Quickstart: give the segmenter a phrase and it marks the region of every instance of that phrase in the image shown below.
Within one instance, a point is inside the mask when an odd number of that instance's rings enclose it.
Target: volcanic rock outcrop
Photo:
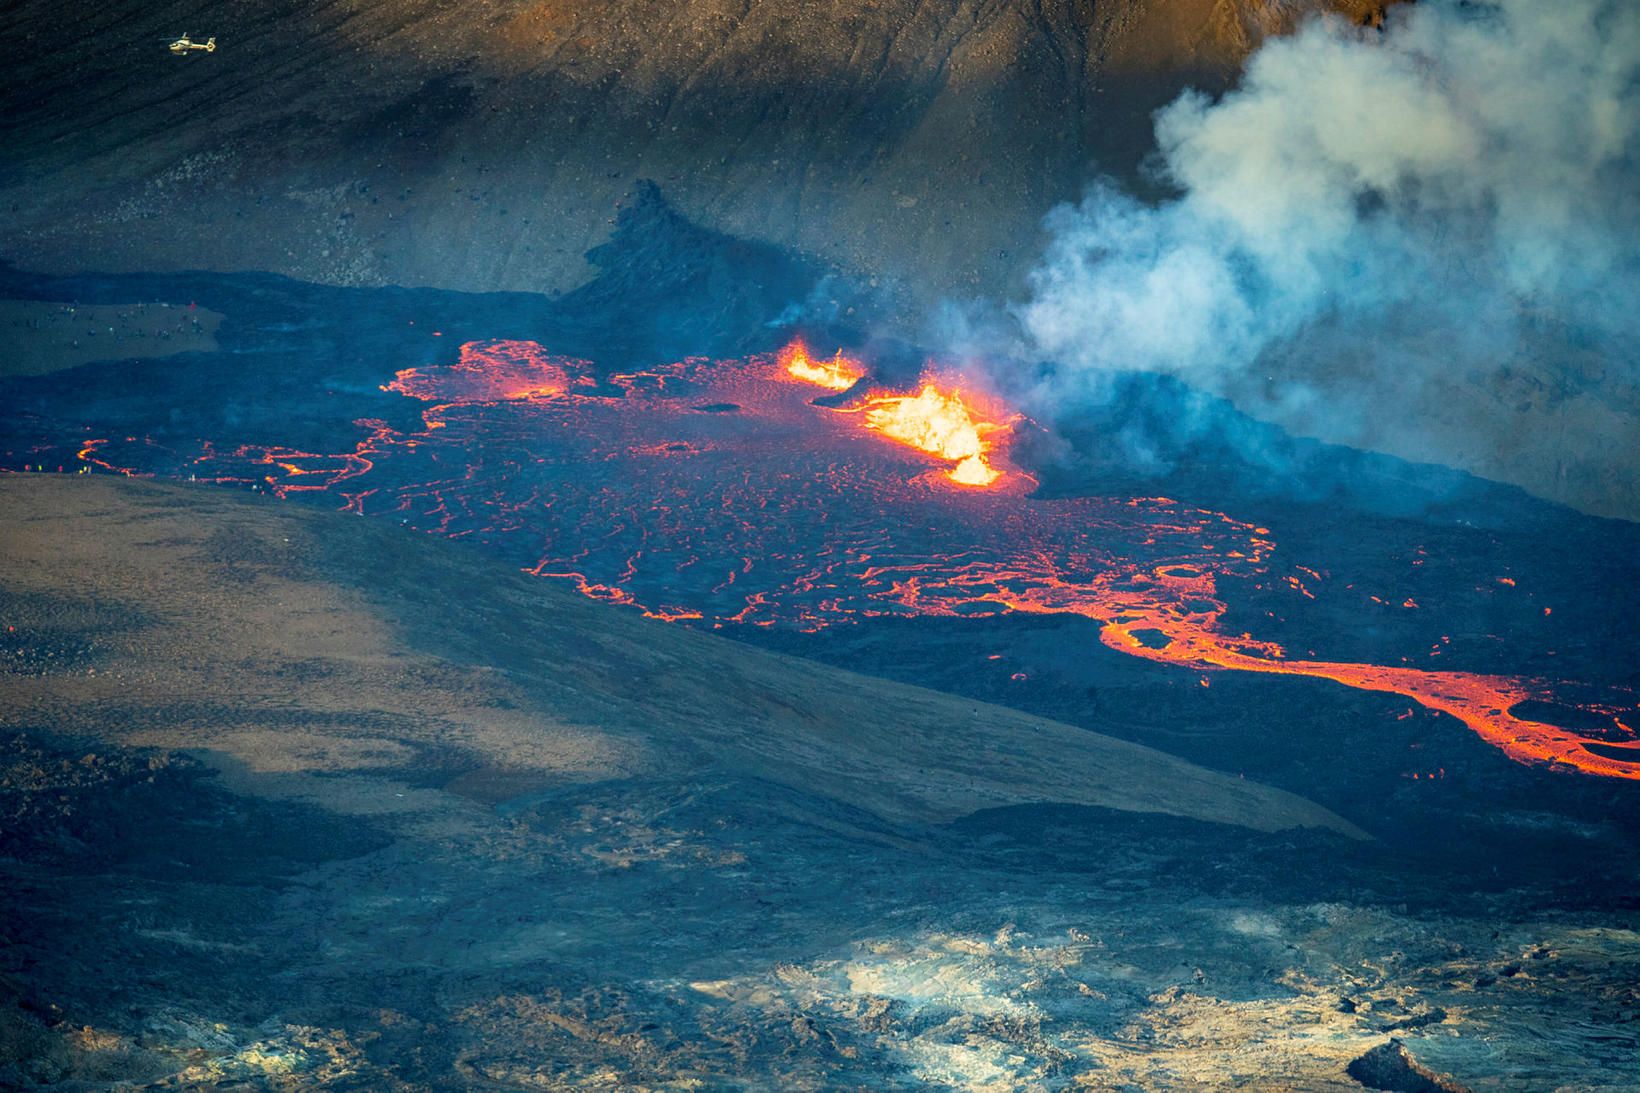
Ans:
[[[1469,1093],[1465,1088],[1446,1076],[1438,1074],[1419,1064],[1399,1040],[1393,1039],[1352,1061],[1347,1072],[1366,1088],[1401,1093]]]

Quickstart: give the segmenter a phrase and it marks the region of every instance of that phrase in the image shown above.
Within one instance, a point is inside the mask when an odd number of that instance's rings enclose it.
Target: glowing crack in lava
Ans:
[[[791,377],[836,391],[848,390],[866,374],[862,362],[845,356],[841,349],[830,360],[816,361],[811,357],[805,344],[800,340],[795,340],[779,353],[778,364]]]
[[[1012,612],[1078,614],[1097,622],[1102,643],[1124,653],[1205,673],[1225,670],[1310,677],[1403,696],[1450,715],[1514,759],[1615,778],[1640,779],[1640,742],[1611,707],[1581,706],[1612,725],[1598,740],[1512,713],[1526,700],[1550,701],[1571,685],[1521,677],[1294,658],[1274,643],[1228,632],[1224,614],[1263,584],[1308,596],[1304,582],[1271,576],[1272,534],[1260,526],[1165,498],[1034,498],[1028,476],[1010,472],[978,490],[953,483],[942,464],[1007,453],[1008,427],[976,428],[977,452],[924,442],[916,424],[884,428],[911,405],[946,413],[943,395],[875,393],[838,408],[814,403],[816,386],[835,391],[835,382],[795,383],[787,359],[769,355],[734,361],[693,359],[596,383],[587,363],[550,355],[534,343],[490,342],[465,345],[457,364],[401,370],[385,388],[428,402],[421,430],[402,434],[377,421],[359,421],[356,449],[333,455],[211,444],[183,454],[139,440],[86,442],[79,459],[104,468],[254,483],[275,492],[330,490],[358,514],[385,514],[424,530],[488,541],[533,573],[568,580],[587,596],[634,605],[654,617],[717,626],[787,626],[809,631],[879,616],[992,616]]]
[[[468,343],[462,347],[459,361],[449,369],[449,375],[430,375],[423,370],[412,368],[399,371],[385,389],[425,401],[458,404],[490,403],[518,399],[543,398],[566,393],[572,382],[567,366],[575,368],[584,383],[587,362],[573,361],[560,362],[530,343],[498,341]]]

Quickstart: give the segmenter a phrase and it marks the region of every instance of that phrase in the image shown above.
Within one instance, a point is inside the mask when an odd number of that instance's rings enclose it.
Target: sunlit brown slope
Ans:
[[[584,278],[583,252],[605,237],[614,206],[638,178],[654,178],[684,213],[713,228],[796,247],[853,270],[904,281],[917,295],[999,288],[1037,256],[1037,218],[1104,170],[1126,176],[1151,145],[1150,112],[1190,83],[1221,87],[1251,46],[1327,0],[1117,0],[1092,4],[1058,0],[844,0],[799,4],[762,0],[435,0],[104,3],[65,10],[49,0],[26,0],[0,9],[0,140],[8,151],[0,171],[0,254],[31,268],[256,268],[322,281],[554,290]],[[218,38],[215,53],[171,56],[165,42],[184,32]],[[1370,18],[1370,0],[1333,0],[1350,18]]]
[[[211,490],[48,474],[0,478],[0,557],[8,642],[22,651],[0,694],[0,720],[127,743],[205,750],[240,790],[307,799],[345,813],[395,815],[418,827],[459,829],[476,821],[472,802],[492,802],[562,784],[638,776],[674,778],[681,784],[728,777],[770,780],[895,823],[942,822],[985,808],[1025,802],[1063,802],[1178,815],[1266,830],[1310,825],[1358,835],[1352,824],[1292,794],[1205,770],[1159,752],[1004,709],[855,675],[672,627],[587,601],[440,541],[339,514],[319,514]]]

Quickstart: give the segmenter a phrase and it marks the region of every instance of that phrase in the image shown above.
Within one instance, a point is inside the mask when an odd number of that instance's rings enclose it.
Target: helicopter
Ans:
[[[192,41],[185,32],[180,38],[170,42],[169,49],[172,53],[181,56],[193,51],[214,52],[216,47],[214,35],[202,43]]]

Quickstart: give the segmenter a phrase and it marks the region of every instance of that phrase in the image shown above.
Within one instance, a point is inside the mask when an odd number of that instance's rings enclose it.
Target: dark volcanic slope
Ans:
[[[526,786],[690,770],[764,779],[821,794],[888,822],[942,823],[983,808],[1051,801],[1173,814],[1267,831],[1310,825],[1359,836],[1354,826],[1296,796],[1193,766],[1162,753],[1019,713],[851,674],[611,611],[560,588],[373,522],[237,500],[216,491],[84,478],[7,476],[0,484],[8,524],[1,538],[8,639],[31,670],[13,674],[0,701],[5,722],[173,747],[207,748],[255,771],[358,775],[420,750],[444,752],[448,775]],[[49,643],[85,603],[121,618],[63,639],[80,651],[59,671]],[[308,789],[346,812],[383,790],[353,778],[317,778]]]
[[[637,177],[656,178],[687,214],[710,226],[798,248],[854,270],[906,280],[919,295],[1001,285],[1036,255],[1036,219],[1055,202],[1076,196],[1097,168],[1128,174],[1150,144],[1149,112],[1190,82],[1222,85],[1251,44],[1322,3],[1236,0],[1117,0],[1111,4],[893,0],[800,4],[746,0],[624,0],[587,5],[536,0],[449,0],[100,3],[65,17],[61,4],[27,0],[0,10],[0,140],[8,151],[0,171],[0,254],[36,268],[260,268],[335,283],[431,284],[472,289],[567,290],[585,277],[581,254],[605,235],[615,205]],[[214,54],[169,55],[167,37],[218,38]],[[1335,5],[1361,18],[1378,4],[1343,0]]]
[[[1248,831],[1303,823],[1349,829],[1303,799],[1040,719],[794,661],[590,604],[447,543],[376,523],[206,490],[68,475],[0,479],[0,604],[5,656],[0,668],[0,1086],[218,1086],[265,1089],[906,1088],[1360,1089],[1346,1068],[1399,1036],[1422,1066],[1496,1089],[1632,1088],[1637,935],[1611,914],[1443,896],[1431,876],[1402,875],[1396,856],[1325,830]]]

